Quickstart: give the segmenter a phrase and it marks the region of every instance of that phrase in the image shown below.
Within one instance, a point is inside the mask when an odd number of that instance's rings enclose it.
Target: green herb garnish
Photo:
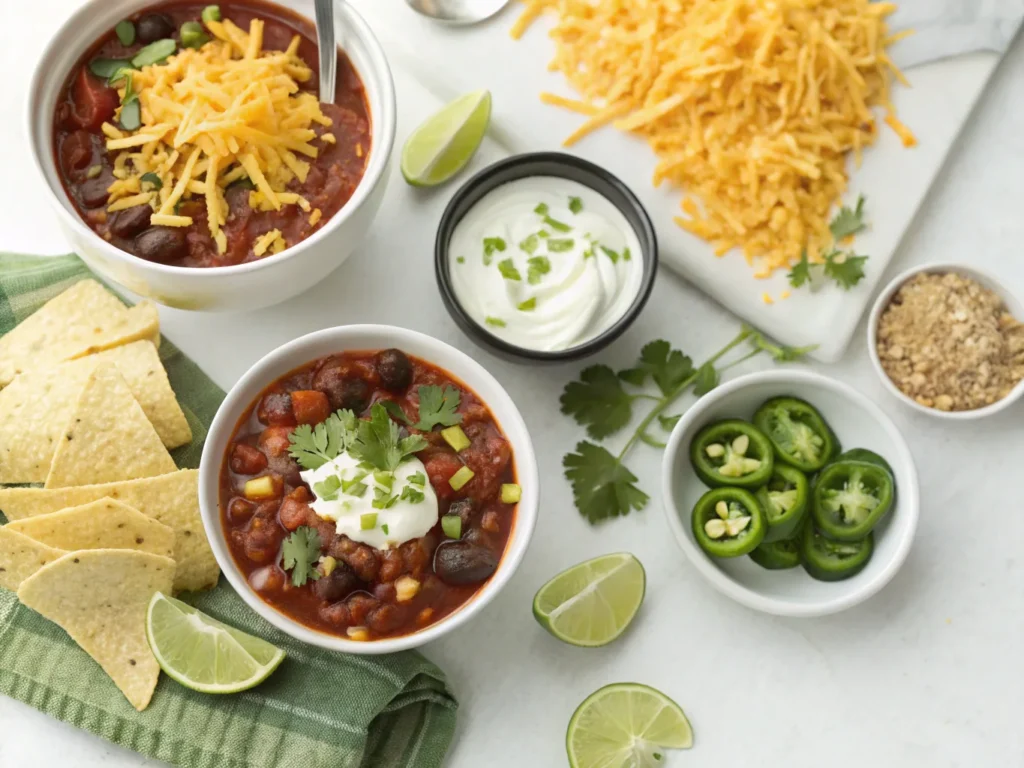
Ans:
[[[545,203],[539,203],[534,209],[535,213],[541,216],[546,216],[549,211],[549,206]]]
[[[141,126],[141,108],[137,97],[123,103],[119,117],[119,121],[121,128],[127,131],[133,131],[138,130]]]
[[[381,528],[382,532],[386,535],[389,535],[389,528],[387,524],[381,524]]]
[[[314,428],[307,424],[298,426],[289,437],[290,446],[289,453],[303,469],[314,470],[333,460],[354,443],[356,438],[356,424],[358,420],[351,410],[338,410]]]
[[[437,386],[421,386],[418,391],[419,399],[419,421],[414,427],[422,431],[430,431],[435,426],[453,426],[462,422],[462,415],[457,412],[461,397],[458,389],[452,386],[448,386],[443,389]]]
[[[347,449],[355,457],[369,463],[377,470],[394,471],[406,457],[424,449],[429,446],[426,439],[420,435],[411,435],[400,439],[398,425],[391,419],[383,406],[376,404],[371,408],[370,420],[358,420],[355,439]]]
[[[376,483],[387,490],[391,491],[394,483],[395,477],[393,473],[385,471],[373,471],[373,477]]]
[[[221,13],[218,5],[209,5],[204,8],[201,14],[201,18],[204,23],[212,21],[221,21]]]
[[[867,225],[864,219],[864,211],[865,199],[862,194],[858,199],[854,209],[842,206],[830,225],[831,234],[836,243],[840,243],[844,239],[855,235],[865,230]]]
[[[623,261],[627,261],[627,262],[631,260],[631,253],[629,248],[625,247],[622,252],[622,257]]]
[[[109,80],[118,72],[124,70],[131,69],[131,61],[122,59],[96,58],[89,62],[88,68],[91,73],[105,80]]]
[[[360,530],[371,530],[376,527],[378,515],[377,513],[365,513],[360,515]]]
[[[600,248],[602,252],[610,258],[613,264],[617,263],[620,258],[620,254],[612,249],[602,245]]]
[[[114,32],[122,46],[129,47],[135,42],[136,34],[136,30],[134,24],[129,20],[121,20],[115,27]]]
[[[519,243],[519,248],[528,254],[534,254],[539,244],[539,235],[535,233],[529,236]]]
[[[317,497],[326,501],[332,501],[337,499],[338,492],[342,487],[342,480],[336,475],[331,475],[321,482],[314,484],[313,489]]]
[[[464,264],[466,259],[462,256],[460,256],[456,258],[456,262],[459,264]]]
[[[547,245],[549,253],[567,252],[572,249],[574,246],[575,241],[570,238],[561,239],[557,238],[550,238]]]
[[[282,568],[291,571],[292,584],[297,587],[303,586],[308,580],[317,580],[320,576],[319,572],[313,567],[319,560],[321,553],[321,539],[316,529],[308,526],[300,526],[283,541],[282,548]]]
[[[638,479],[624,464],[625,458],[639,441],[656,447],[663,444],[647,431],[656,419],[663,428],[670,429],[680,417],[662,415],[667,408],[692,387],[707,391],[716,384],[724,371],[763,352],[768,352],[778,363],[798,359],[813,348],[794,348],[777,345],[752,328],[744,326],[740,333],[722,349],[697,368],[688,357],[665,341],[654,341],[644,347],[636,367],[617,372],[605,365],[592,366],[583,370],[578,381],[569,382],[561,396],[561,410],[586,428],[589,438],[600,441],[624,429],[632,422],[634,403],[653,401],[653,405],[617,454],[594,442],[583,440],[563,460],[565,474],[571,485],[577,510],[592,524],[643,509],[650,497],[637,486]],[[745,341],[754,346],[750,352],[721,367],[716,364],[725,355]],[[657,392],[626,390],[624,383],[640,389],[653,380]]]
[[[506,248],[506,242],[501,237],[492,237],[490,238],[484,238],[483,243],[484,250],[483,259],[484,266],[489,266],[492,262],[494,252],[504,252]]]
[[[153,42],[145,46],[136,53],[131,60],[131,64],[134,68],[139,69],[143,67],[160,63],[175,53],[177,49],[177,45],[173,39],[169,38],[165,38]]]
[[[518,270],[514,265],[512,258],[507,258],[498,263],[498,269],[504,279],[512,281],[521,281],[521,276]]]
[[[414,504],[423,502],[425,499],[425,495],[422,490],[417,489],[411,485],[406,485],[403,489],[399,500],[407,500]]]
[[[569,199],[569,207],[570,211],[574,214],[580,213],[583,209],[583,204],[581,198],[572,195]]]
[[[788,273],[789,284],[796,289],[806,284],[813,284],[814,275],[818,270],[825,277],[833,280],[844,290],[849,290],[858,284],[865,276],[864,265],[869,257],[856,255],[853,251],[845,251],[836,247],[842,240],[857,234],[865,229],[864,212],[865,198],[860,196],[854,209],[843,206],[830,224],[830,231],[834,239],[833,246],[821,254],[822,259],[821,263],[810,263],[806,249],[801,255],[801,259]]]
[[[424,487],[426,483],[427,478],[424,472],[415,472],[407,478],[409,483],[420,487]]]
[[[532,311],[536,308],[537,302],[536,297],[533,297],[525,301],[524,301],[517,305],[517,309],[520,311]]]
[[[198,49],[211,39],[206,33],[200,23],[193,21],[187,21],[181,25],[179,34],[182,46],[189,48]]]
[[[573,228],[569,225],[545,215],[542,220],[550,227],[555,230],[563,233],[569,231]]]
[[[528,259],[528,283],[535,285],[539,283],[543,275],[548,274],[551,270],[550,260],[546,257],[542,256],[536,256]]]
[[[162,187],[162,181],[156,173],[152,172],[146,172],[140,178],[140,186],[145,191],[159,191]]]
[[[499,318],[489,316],[485,318],[485,323],[490,326],[502,328],[506,327],[506,322]]]

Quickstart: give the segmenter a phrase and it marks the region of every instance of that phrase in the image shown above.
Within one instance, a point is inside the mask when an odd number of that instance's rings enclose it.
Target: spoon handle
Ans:
[[[334,16],[334,0],[315,0],[315,16],[319,55],[319,100],[324,103],[335,103],[337,56],[335,37]]]

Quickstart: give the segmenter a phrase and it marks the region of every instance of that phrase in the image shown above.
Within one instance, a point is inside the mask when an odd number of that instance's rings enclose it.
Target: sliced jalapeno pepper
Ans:
[[[860,461],[865,463],[872,464],[882,467],[888,471],[890,475],[895,476],[890,464],[885,458],[874,452],[867,449],[859,448],[855,448],[843,453],[836,458],[834,462],[851,461]]]
[[[841,541],[855,541],[865,537],[891,508],[895,493],[895,485],[891,474],[880,466],[859,461],[837,461],[825,467],[817,476],[812,491],[811,509],[814,522],[829,538]]]
[[[798,469],[779,463],[774,466],[773,473],[767,484],[757,491],[757,498],[767,518],[768,527],[764,541],[768,543],[790,538],[796,533],[806,516],[809,499],[809,484],[805,475]]]
[[[781,570],[794,568],[801,563],[801,539],[799,533],[797,536],[787,539],[770,542],[764,541],[749,554],[750,559],[762,567],[770,570]]]
[[[764,514],[755,496],[742,488],[723,487],[706,492],[698,501],[692,513],[692,525],[695,538],[702,549],[711,556],[726,558],[748,554],[762,542],[767,526]]]
[[[708,485],[713,487],[728,486],[755,488],[766,484],[771,476],[774,463],[772,444],[766,436],[752,425],[741,420],[727,420],[712,424],[700,431],[694,439],[690,448],[691,461],[698,476]]]
[[[765,402],[755,413],[754,423],[770,440],[779,459],[807,473],[812,473],[822,468],[826,463],[840,452],[839,441],[828,425],[815,408],[805,401],[789,397],[778,397]]]
[[[847,542],[835,541],[825,536],[812,525],[807,525],[801,539],[801,557],[803,566],[809,575],[821,581],[839,581],[853,576],[863,569],[872,556],[873,548],[873,537],[870,533],[866,538],[855,542]]]

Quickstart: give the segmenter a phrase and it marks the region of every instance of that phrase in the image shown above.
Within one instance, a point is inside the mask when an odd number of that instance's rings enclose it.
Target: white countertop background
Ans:
[[[371,236],[346,265],[308,294],[275,308],[247,315],[201,315],[161,309],[163,331],[225,388],[264,353],[297,335],[333,324],[384,322],[420,329],[470,352],[501,379],[521,409],[533,436],[544,481],[540,519],[527,557],[506,590],[469,626],[423,650],[446,671],[461,703],[458,732],[447,762],[451,768],[563,767],[565,729],[573,709],[589,693],[608,682],[637,681],[660,687],[686,709],[695,730],[695,748],[672,756],[668,765],[719,768],[770,766],[1009,768],[1024,765],[1024,567],[1024,510],[1020,478],[1024,462],[1024,408],[1016,407],[990,422],[950,424],[912,413],[886,394],[869,364],[862,327],[842,363],[809,367],[849,383],[876,399],[901,427],[917,460],[922,489],[921,525],[910,558],[891,584],[869,602],[837,616],[808,620],[772,618],[738,606],[706,585],[675,547],[657,494],[661,453],[640,445],[629,463],[652,498],[647,510],[593,529],[577,514],[559,464],[583,432],[557,410],[561,388],[582,366],[528,367],[502,361],[474,347],[447,316],[435,288],[432,257],[434,225],[455,186],[424,193],[407,188],[393,167],[392,187]],[[1024,42],[1018,38],[889,272],[927,261],[965,261],[987,268],[1024,296]],[[0,64],[6,74],[0,86],[4,184],[0,185],[0,249],[51,254],[66,251],[30,162],[22,131],[24,92],[31,63],[74,0],[36,0],[28,13],[23,4],[0,2]],[[529,607],[535,590],[556,572],[588,557],[619,550],[635,552],[648,570],[645,606],[627,635],[605,649],[583,650],[562,645],[534,624]],[[667,271],[662,271],[647,309],[627,334],[596,360],[627,365],[645,342],[662,336],[700,361],[733,337],[740,322]],[[0,768],[56,765],[122,767],[153,763],[0,696]],[[400,142],[427,113],[421,99],[399,76]],[[392,3],[392,38],[424,29],[399,0],[357,0],[356,4]],[[504,80],[483,61],[469,61],[482,88]],[[475,34],[504,35],[514,15],[508,12]],[[658,222],[661,238],[671,238],[672,223]],[[539,90],[525,75],[520,88]],[[771,365],[758,359],[741,370]],[[539,121],[550,116],[537,104]]]

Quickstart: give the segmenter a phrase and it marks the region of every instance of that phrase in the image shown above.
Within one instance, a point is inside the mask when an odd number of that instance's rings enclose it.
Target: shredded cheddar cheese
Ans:
[[[152,205],[151,224],[182,228],[193,224],[192,216],[178,214],[177,206],[183,201],[198,200],[205,206],[208,231],[222,254],[228,244],[223,229],[229,211],[224,188],[247,177],[254,187],[250,201],[262,210],[278,210],[292,204],[309,213],[312,206],[300,195],[287,189],[292,180],[304,182],[311,166],[306,158],[317,158],[315,125],[329,127],[332,121],[323,114],[316,95],[299,89],[313,74],[297,54],[300,38],[296,35],[286,51],[263,51],[263,21],[253,18],[247,33],[229,20],[205,22],[213,39],[198,49],[183,48],[163,62],[132,72],[132,89],[138,94],[141,110],[141,127],[130,133],[106,122],[102,127],[108,151],[116,153],[107,209],[111,213],[142,204]],[[281,231],[276,229],[261,236],[254,245],[255,256],[282,251],[287,245]],[[336,142],[334,135],[325,132],[318,138],[326,144]],[[160,183],[143,183],[145,174],[155,174]],[[127,84],[122,83],[120,93],[123,100]]]
[[[886,53],[886,47],[904,34],[890,35],[885,19],[897,8],[893,3],[849,0],[524,0],[527,7],[511,31],[516,38],[546,9],[558,16],[550,34],[557,49],[549,69],[561,72],[582,98],[578,100],[544,92],[540,100],[586,116],[584,123],[564,141],[567,146],[608,124],[645,138],[658,157],[653,179],[655,186],[666,180],[684,192],[678,225],[711,243],[717,256],[740,248],[760,279],[796,262],[805,248],[813,262],[830,242],[829,213],[847,189],[847,158],[875,142],[878,130],[872,108],[884,108],[887,122],[908,147],[916,143],[912,133],[896,119],[889,96],[892,79],[906,82]]]

